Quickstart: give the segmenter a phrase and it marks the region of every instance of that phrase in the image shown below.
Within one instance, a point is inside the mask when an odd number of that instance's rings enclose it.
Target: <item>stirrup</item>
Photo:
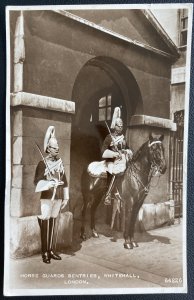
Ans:
[[[108,206],[109,205],[111,205],[111,195],[110,194],[105,196],[104,204]]]
[[[122,201],[122,200],[121,196],[119,192],[117,192],[114,194],[117,200]]]

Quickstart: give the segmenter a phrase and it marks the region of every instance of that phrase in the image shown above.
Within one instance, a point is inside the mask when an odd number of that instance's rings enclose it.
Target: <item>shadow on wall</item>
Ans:
[[[74,171],[71,177],[70,195],[71,203],[70,208],[73,213],[75,219],[80,217],[81,210],[83,202],[81,190],[81,177],[83,172],[87,167],[90,162],[94,160],[101,160],[100,156],[101,152],[98,140],[95,136],[87,134],[82,134],[77,131],[72,139],[71,152],[71,167]]]

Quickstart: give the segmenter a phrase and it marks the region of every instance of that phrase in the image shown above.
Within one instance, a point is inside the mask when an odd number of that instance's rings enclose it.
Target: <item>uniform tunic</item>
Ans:
[[[49,171],[48,169],[43,161],[39,162],[36,169],[34,181],[35,185],[39,185],[37,184],[43,181],[43,186],[41,190],[41,199],[40,197],[41,205],[41,214],[40,219],[46,220],[52,218],[56,218],[58,215],[61,208],[61,204],[63,199],[64,199],[63,189],[68,187],[67,182],[66,176],[64,171],[64,167],[61,159],[57,159],[48,157],[45,159],[49,167]],[[60,181],[63,181],[63,185],[56,186],[58,187],[54,191],[54,187],[49,189],[46,187],[46,183],[53,179],[54,178]],[[54,195],[54,199],[52,199],[53,195]],[[53,200],[52,202],[51,199]]]
[[[116,135],[113,132],[112,137],[109,133],[106,137],[103,143],[102,150],[101,148],[102,155],[106,150],[110,150],[116,152],[124,150],[129,149],[129,148],[123,135],[124,134]],[[118,159],[109,157],[111,158],[106,158],[108,172],[111,174],[112,174],[114,167],[114,163],[120,164],[119,163]],[[120,159],[120,163],[123,163],[122,159],[121,161]],[[114,143],[113,144],[112,138],[114,139]],[[124,157],[125,163],[126,165],[126,161]],[[116,146],[117,149],[115,149],[115,144]]]
[[[46,159],[49,166],[49,170],[51,171],[53,177],[64,182],[63,185],[59,185],[56,190],[55,200],[56,199],[63,199],[63,189],[68,186],[66,176],[65,174],[63,165],[59,166],[59,162],[61,165],[62,161],[60,159],[54,160],[52,161],[48,159]],[[37,166],[35,174],[34,183],[36,186],[40,180],[51,180],[50,176],[44,162],[42,161],[40,161]],[[46,190],[41,192],[41,199],[51,199],[52,197],[54,188],[50,188],[52,189]]]

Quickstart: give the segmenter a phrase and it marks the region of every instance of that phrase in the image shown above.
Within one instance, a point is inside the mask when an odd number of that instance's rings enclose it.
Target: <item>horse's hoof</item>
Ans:
[[[87,238],[85,234],[81,234],[80,237],[84,242],[85,240],[86,242]]]
[[[92,237],[97,238],[99,238],[99,236],[97,232],[96,231],[92,231]]]
[[[135,241],[132,242],[133,247],[139,247],[138,243]]]
[[[124,243],[124,248],[127,249],[133,249],[133,245],[130,241],[130,243]]]

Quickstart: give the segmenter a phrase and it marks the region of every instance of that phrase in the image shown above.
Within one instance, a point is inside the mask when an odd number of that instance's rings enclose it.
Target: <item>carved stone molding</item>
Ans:
[[[75,102],[69,100],[65,100],[46,96],[23,92],[20,92],[16,93],[12,93],[11,96],[11,106],[25,106],[38,108],[67,113],[74,114],[75,112]]]
[[[163,118],[156,117],[144,115],[133,115],[130,121],[129,126],[135,126],[144,125],[156,127],[164,128],[168,129],[172,131],[176,131],[176,122],[175,124],[172,120]]]

